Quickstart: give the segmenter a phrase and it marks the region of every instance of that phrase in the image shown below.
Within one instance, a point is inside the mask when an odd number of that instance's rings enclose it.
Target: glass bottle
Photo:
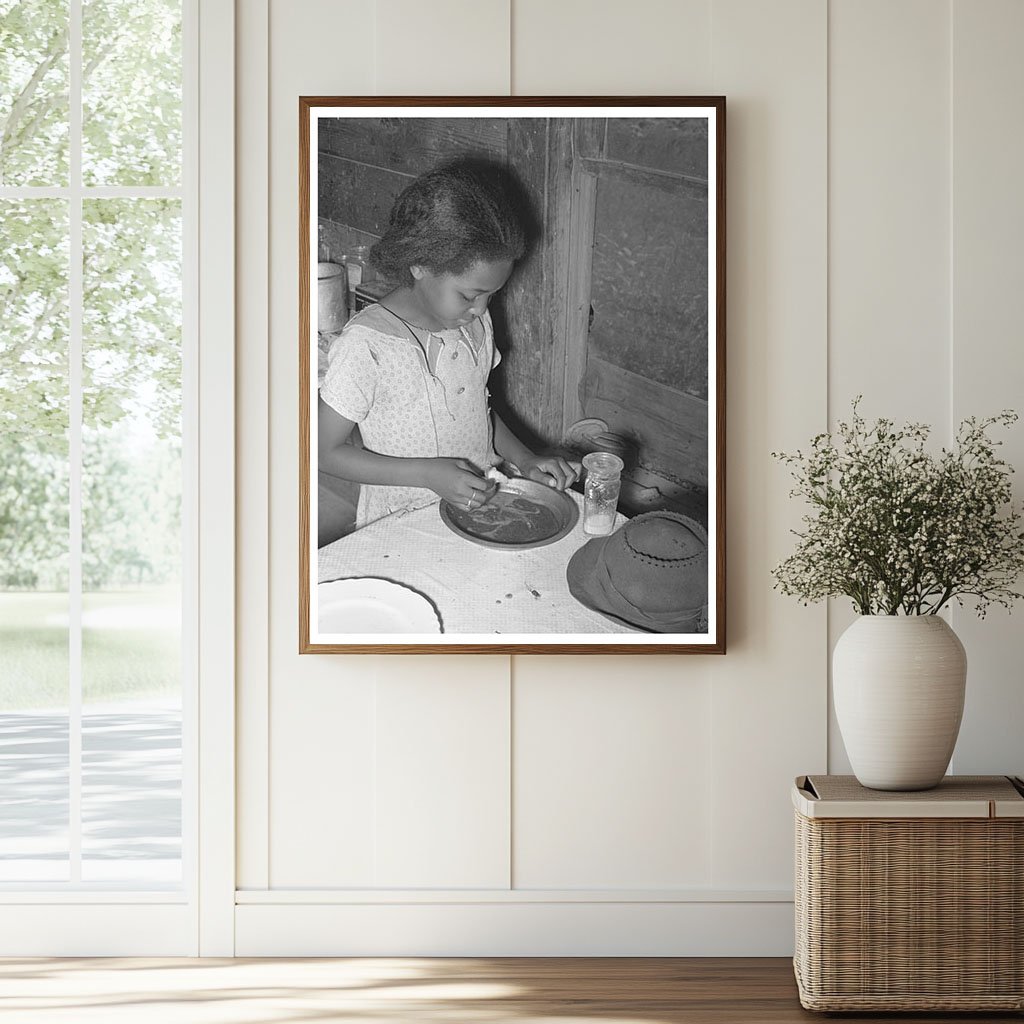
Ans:
[[[354,291],[357,286],[365,281],[368,282],[371,278],[371,270],[369,266],[369,257],[370,245],[352,245],[347,248],[343,257],[343,261],[347,269],[350,291]]]

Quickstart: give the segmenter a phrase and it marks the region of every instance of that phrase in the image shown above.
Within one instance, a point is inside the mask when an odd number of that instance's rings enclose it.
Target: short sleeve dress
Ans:
[[[329,348],[327,369],[319,393],[324,402],[342,416],[358,423],[364,448],[380,454],[405,458],[463,457],[483,472],[501,460],[494,450],[487,379],[501,359],[494,344],[492,321],[487,311],[464,327],[432,332],[413,327],[376,302],[353,316]],[[360,488],[356,523],[357,529],[391,513],[414,510],[440,499],[431,489],[364,484]]]

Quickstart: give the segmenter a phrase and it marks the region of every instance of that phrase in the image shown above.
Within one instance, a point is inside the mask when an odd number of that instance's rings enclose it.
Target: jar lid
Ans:
[[[620,473],[624,466],[623,460],[617,455],[602,451],[595,451],[583,456],[583,466],[589,473],[608,474],[615,474]]]

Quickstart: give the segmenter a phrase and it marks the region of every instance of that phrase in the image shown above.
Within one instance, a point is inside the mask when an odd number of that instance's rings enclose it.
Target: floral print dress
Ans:
[[[379,454],[405,458],[463,457],[483,472],[501,460],[494,450],[487,379],[501,359],[494,344],[492,319],[487,311],[467,326],[434,332],[408,324],[379,303],[373,303],[351,318],[329,349],[327,369],[319,391],[324,402],[342,416],[357,423],[364,448]],[[391,513],[414,510],[440,499],[430,489],[362,483],[357,512],[357,529]]]

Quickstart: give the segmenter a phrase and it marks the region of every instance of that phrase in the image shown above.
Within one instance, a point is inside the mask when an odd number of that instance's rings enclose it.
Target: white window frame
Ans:
[[[114,883],[80,882],[80,829],[72,828],[72,877],[69,883],[6,883],[0,886],[0,956],[132,955],[231,956],[234,951],[234,0],[183,0],[183,170],[180,188],[81,185],[81,90],[82,0],[70,0],[69,177],[68,187],[0,187],[0,198],[65,198],[69,205],[69,335],[71,506],[69,735],[72,821],[79,820],[81,803],[81,501],[82,203],[87,198],[164,197],[183,201],[183,469],[182,856],[182,886],[141,891]]]

